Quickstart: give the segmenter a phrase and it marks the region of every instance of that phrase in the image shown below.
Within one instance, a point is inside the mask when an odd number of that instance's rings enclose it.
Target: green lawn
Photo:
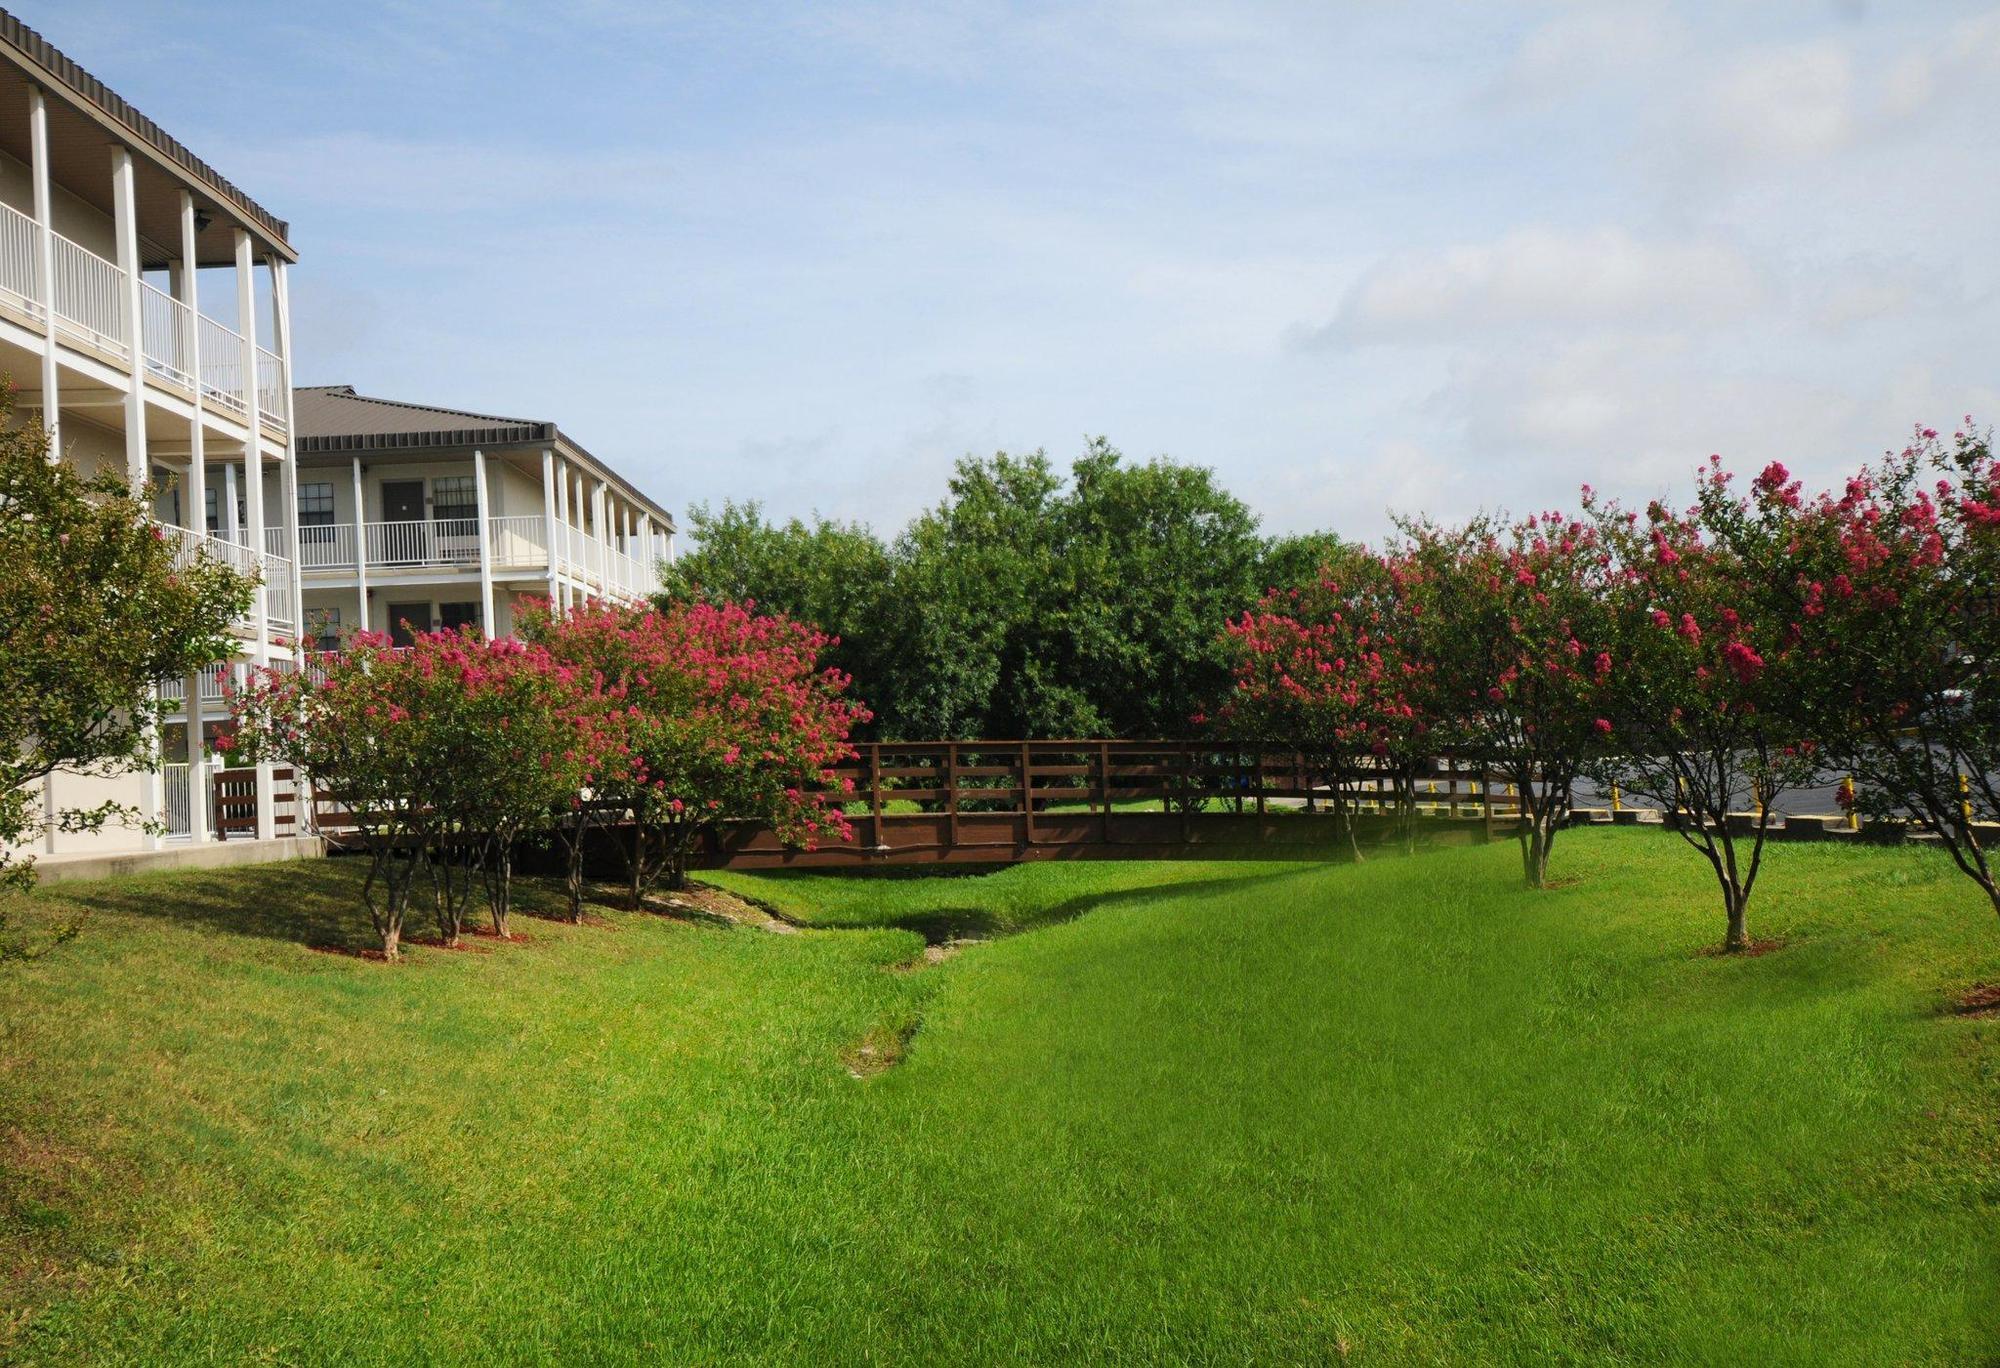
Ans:
[[[1752,927],[1785,947],[1741,961],[1697,955],[1722,929],[1700,866],[1664,833],[1599,830],[1563,837],[1554,892],[1518,892],[1512,847],[1446,851],[1352,866],[1059,864],[956,877],[717,876],[812,929],[797,935],[610,911],[584,929],[524,919],[531,942],[477,954],[418,949],[399,967],[310,952],[304,943],[366,939],[351,902],[358,869],[337,861],[47,889],[42,906],[92,909],[82,936],[38,962],[0,969],[0,1355],[25,1362],[1021,1362],[1025,1361],[1965,1363],[2000,1355],[2000,1022],[1940,1010],[1973,982],[2000,980],[2000,924],[1943,860],[1925,852],[1789,846],[1772,852]],[[910,1038],[902,1065],[857,1081],[842,1062],[855,1042]],[[927,937],[1014,932],[905,973]]]

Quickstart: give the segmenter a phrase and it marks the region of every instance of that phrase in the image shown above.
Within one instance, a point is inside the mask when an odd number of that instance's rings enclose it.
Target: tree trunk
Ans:
[[[1738,953],[1747,949],[1749,944],[1747,933],[1747,894],[1732,883],[1726,893],[1728,914],[1726,935],[1723,948],[1725,953]]]
[[[400,943],[401,931],[400,918],[396,917],[381,933],[383,957],[388,961],[397,961],[400,957]]]
[[[490,908],[494,931],[497,937],[504,940],[509,937],[509,916],[511,908],[511,856],[512,846],[510,842],[500,845],[495,857],[495,867],[492,873]]]

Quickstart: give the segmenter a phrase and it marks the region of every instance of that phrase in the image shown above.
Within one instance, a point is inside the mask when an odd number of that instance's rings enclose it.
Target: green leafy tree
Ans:
[[[156,686],[163,679],[182,679],[233,654],[230,627],[248,610],[255,582],[201,551],[198,542],[150,520],[147,490],[134,491],[113,474],[87,478],[66,462],[50,460],[46,434],[37,422],[11,427],[12,393],[0,399],[0,598],[0,883],[22,889],[33,882],[32,858],[18,852],[48,830],[90,831],[114,820],[147,820],[127,805],[114,803],[46,812],[40,785],[58,771],[106,777],[154,768],[159,764],[154,732],[167,713]]]
[[[872,699],[881,693],[888,649],[886,605],[891,593],[893,568],[888,549],[867,526],[819,517],[778,522],[767,518],[758,502],[728,502],[718,510],[699,504],[689,511],[692,550],[667,567],[657,602],[664,609],[678,603],[753,603],[759,610],[812,624],[829,637],[824,663],[851,677],[856,694]]]

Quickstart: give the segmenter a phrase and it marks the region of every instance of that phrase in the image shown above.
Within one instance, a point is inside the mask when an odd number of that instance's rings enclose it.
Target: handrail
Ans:
[[[276,354],[259,345],[256,350],[259,421],[282,431],[287,427],[284,379],[285,371],[283,360]]]
[[[184,388],[193,388],[195,364],[195,342],[192,312],[186,305],[147,282],[141,282],[141,321],[142,351],[148,370]]]
[[[122,358],[129,356],[130,325],[126,316],[125,271],[58,233],[52,233],[56,314],[59,323],[86,343]]]
[[[236,331],[204,315],[199,315],[197,320],[200,379],[203,402],[218,405],[240,416],[248,413],[244,381],[243,338]]]
[[[41,226],[34,219],[9,206],[0,205],[0,290],[32,317],[43,318],[40,241]]]

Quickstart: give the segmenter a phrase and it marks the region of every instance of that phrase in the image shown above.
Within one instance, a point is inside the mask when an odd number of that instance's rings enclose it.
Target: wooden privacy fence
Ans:
[[[1344,851],[1351,840],[1380,840],[1400,831],[1398,801],[1387,773],[1363,772],[1331,790],[1307,755],[1295,749],[1250,744],[1228,747],[1192,742],[1059,740],[863,743],[858,758],[836,771],[854,786],[845,806],[855,839],[806,851],[788,849],[769,831],[754,824],[726,824],[704,843],[700,863],[743,868],[1012,861],[1069,858],[1241,858],[1308,859]],[[1512,828],[1520,808],[1511,789],[1445,757],[1424,768],[1411,796],[1426,839],[1479,840]]]

